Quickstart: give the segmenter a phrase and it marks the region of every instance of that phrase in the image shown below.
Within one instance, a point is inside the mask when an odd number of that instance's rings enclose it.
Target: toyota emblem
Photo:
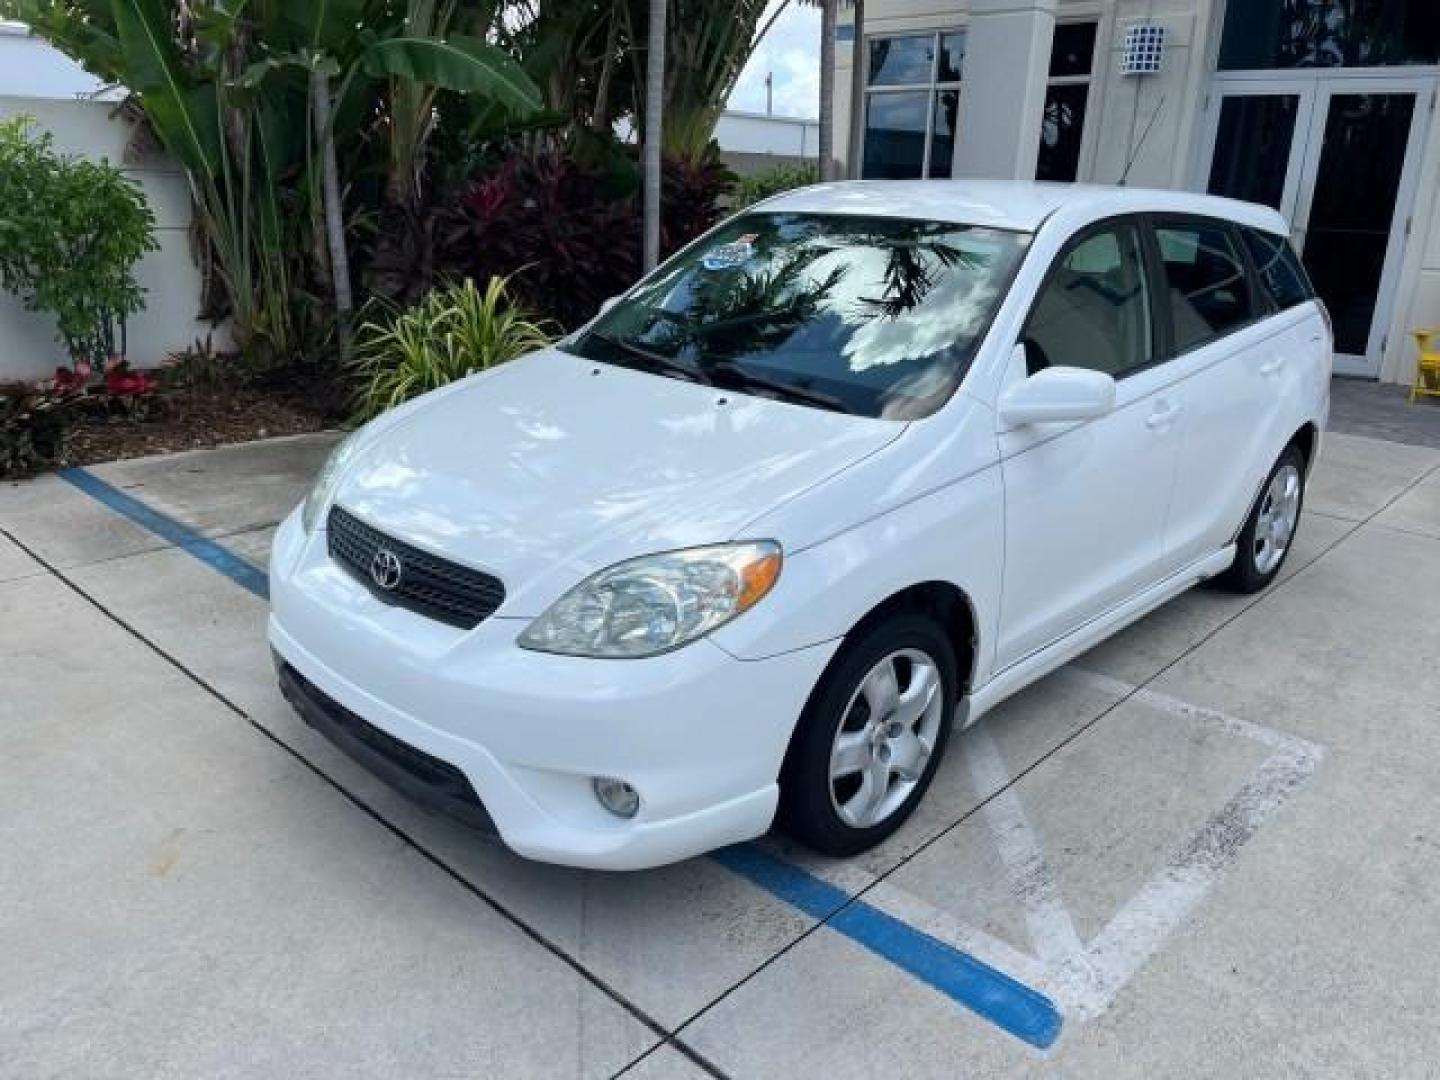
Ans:
[[[403,572],[403,563],[394,552],[386,548],[380,548],[372,558],[370,566],[370,575],[376,586],[385,591],[393,591],[400,583]]]

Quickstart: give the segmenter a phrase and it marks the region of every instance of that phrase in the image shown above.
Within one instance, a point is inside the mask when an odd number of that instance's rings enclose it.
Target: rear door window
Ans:
[[[1243,231],[1244,241],[1257,272],[1262,290],[1278,312],[1286,310],[1314,298],[1314,290],[1293,249],[1285,238],[1246,227]]]
[[[1259,313],[1235,234],[1225,223],[1208,221],[1166,222],[1156,225],[1154,231],[1161,269],[1162,302],[1169,310],[1175,353],[1191,351],[1251,322]]]

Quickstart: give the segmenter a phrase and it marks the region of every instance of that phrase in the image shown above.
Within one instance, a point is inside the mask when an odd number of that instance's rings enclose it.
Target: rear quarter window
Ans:
[[[1247,228],[1242,230],[1246,246],[1256,268],[1262,290],[1278,311],[1283,311],[1314,298],[1315,292],[1299,260],[1286,238]]]

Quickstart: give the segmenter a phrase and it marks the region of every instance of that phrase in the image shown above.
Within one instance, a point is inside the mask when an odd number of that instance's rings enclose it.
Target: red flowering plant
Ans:
[[[120,398],[133,398],[146,397],[154,393],[158,386],[158,379],[153,373],[131,369],[125,360],[113,357],[106,365],[102,384],[105,392],[113,397]]]
[[[159,386],[159,380],[153,373],[131,369],[127,361],[112,355],[103,366],[103,372],[97,381],[91,364],[84,360],[77,361],[73,368],[58,367],[48,388],[58,394],[79,396],[83,395],[93,400],[113,399],[113,403],[129,408],[134,399],[147,397],[153,394]]]

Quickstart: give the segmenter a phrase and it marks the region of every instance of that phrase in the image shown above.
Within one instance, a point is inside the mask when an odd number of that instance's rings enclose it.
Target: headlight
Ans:
[[[772,541],[753,541],[688,549],[631,559],[599,572],[571,590],[531,624],[518,639],[520,647],[567,655],[614,658],[647,657],[674,649],[703,636],[753,606],[769,592],[780,574],[782,559],[780,545]]]
[[[330,500],[338,482],[354,455],[356,439],[353,433],[336,446],[321,469],[304,503],[302,513],[302,524],[307,533],[313,532],[321,513]]]

